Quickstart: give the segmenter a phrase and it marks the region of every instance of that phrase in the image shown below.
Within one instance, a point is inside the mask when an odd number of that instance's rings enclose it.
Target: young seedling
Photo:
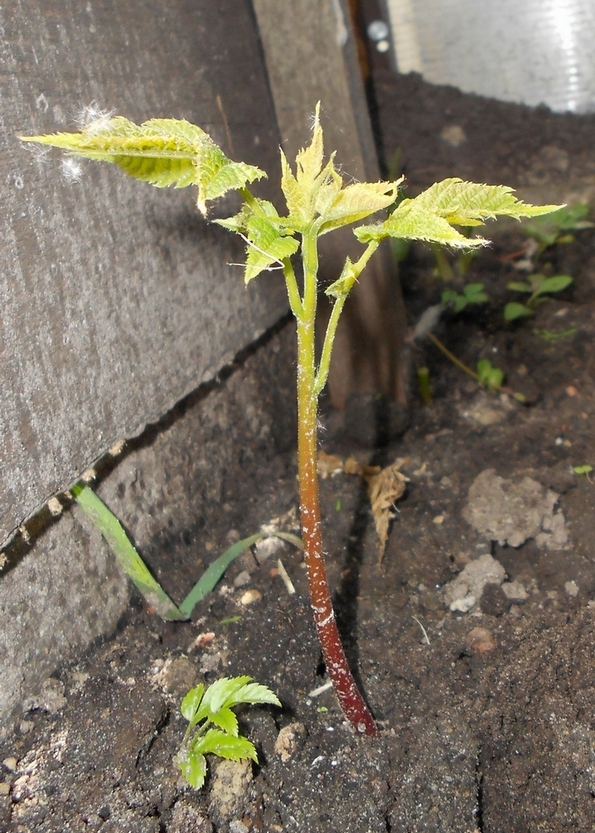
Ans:
[[[344,713],[360,733],[375,734],[378,729],[349,669],[335,619],[324,561],[317,475],[317,401],[326,383],[336,330],[347,297],[382,241],[387,238],[426,241],[462,250],[486,245],[484,238],[466,236],[455,227],[471,228],[499,215],[517,218],[547,214],[557,206],[532,206],[517,200],[510,188],[465,182],[454,177],[435,184],[416,197],[403,199],[389,216],[369,225],[356,225],[366,218],[394,204],[401,181],[345,184],[334,163],[334,154],[324,159],[323,136],[317,105],[311,143],[297,154],[294,170],[281,151],[281,186],[287,209],[281,214],[271,202],[255,197],[247,185],[266,174],[255,166],[231,161],[202,129],[185,121],[155,118],[139,126],[121,117],[100,119],[78,133],[22,138],[65,149],[73,155],[116,164],[128,174],[159,187],[195,186],[198,190],[197,207],[206,216],[207,203],[234,189],[244,201],[241,210],[233,217],[215,222],[242,236],[247,244],[245,279],[247,284],[265,270],[279,269],[284,276],[290,306],[297,328],[298,466],[301,526],[312,608],[326,666]],[[357,261],[346,258],[341,274],[324,292],[332,307],[319,358],[316,353],[316,313],[319,300],[318,269],[318,238],[345,226],[351,226],[363,249]],[[295,273],[294,258],[301,259],[301,273]]]
[[[257,753],[251,741],[239,735],[238,720],[232,709],[243,704],[272,704],[280,707],[281,703],[273,692],[265,686],[254,682],[248,675],[232,678],[221,678],[207,688],[202,684],[190,690],[181,702],[181,713],[189,723],[180,749],[175,760],[185,779],[193,788],[198,789],[203,785],[207,771],[206,753],[235,761],[249,758],[257,763]]]
[[[514,281],[507,284],[508,289],[529,294],[530,296],[526,303],[512,302],[507,303],[504,310],[504,317],[506,321],[512,321],[523,317],[532,316],[538,306],[548,300],[548,296],[562,291],[573,282],[573,278],[567,275],[560,275],[549,277],[539,274],[533,274],[528,277],[526,282],[520,282]]]
[[[451,306],[455,313],[461,312],[468,306],[472,304],[483,304],[489,302],[489,297],[485,291],[483,283],[470,283],[464,286],[463,290],[460,294],[455,291],[450,289],[444,290],[441,297],[442,303]]]
[[[570,243],[574,241],[574,232],[594,227],[594,224],[586,219],[590,212],[590,205],[578,203],[570,206],[564,206],[546,217],[538,218],[524,224],[523,228],[525,232],[536,244],[536,250],[532,256],[534,261],[540,258],[544,251],[549,247],[560,244]]]

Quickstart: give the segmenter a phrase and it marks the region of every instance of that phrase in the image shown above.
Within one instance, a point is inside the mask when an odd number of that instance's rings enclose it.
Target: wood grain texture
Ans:
[[[283,281],[273,272],[244,290],[241,269],[227,264],[242,261],[242,246],[224,230],[204,223],[196,210],[192,191],[161,191],[128,179],[112,166],[84,164],[82,182],[72,183],[61,175],[60,156],[29,151],[15,136],[75,129],[83,107],[92,103],[137,121],[156,116],[186,118],[206,128],[231,156],[276,172],[279,140],[252,13],[247,0],[198,3],[193,0],[130,0],[124,4],[113,0],[8,0],[0,9],[0,187],[2,195],[0,277],[0,544],[53,494],[68,487],[119,438],[136,435],[233,358],[235,354],[277,320],[287,310]],[[225,216],[236,208],[232,198],[212,212]],[[271,198],[271,186],[263,185],[257,191]]]

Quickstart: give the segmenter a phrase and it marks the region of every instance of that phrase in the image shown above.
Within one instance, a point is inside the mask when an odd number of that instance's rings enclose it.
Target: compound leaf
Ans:
[[[116,164],[131,176],[159,187],[184,187],[195,185],[198,189],[197,206],[206,215],[206,201],[216,199],[230,190],[241,189],[248,183],[267,175],[255,166],[231,161],[202,129],[184,120],[166,119],[152,119],[138,125],[122,117],[96,119],[79,133],[63,133],[21,138],[25,141],[31,141],[65,149],[72,155]]]
[[[463,248],[485,245],[486,241],[480,238],[467,238],[451,226],[455,225],[470,227],[482,224],[485,220],[502,216],[515,218],[539,216],[556,210],[559,206],[532,206],[517,199],[509,187],[466,182],[458,178],[449,178],[432,186],[415,198],[403,200],[384,223],[355,229],[356,236],[363,242],[378,240],[388,236],[406,239],[418,239]]]
[[[257,763],[257,754],[254,745],[247,739],[241,736],[235,737],[217,729],[211,729],[202,736],[197,737],[192,744],[192,752],[203,754],[211,753],[230,760],[252,759]]]

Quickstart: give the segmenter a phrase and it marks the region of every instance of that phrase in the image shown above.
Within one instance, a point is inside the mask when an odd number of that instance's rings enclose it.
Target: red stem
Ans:
[[[324,561],[321,531],[317,467],[317,398],[314,392],[314,345],[308,325],[298,325],[298,468],[300,495],[300,512],[306,565],[314,619],[326,666],[344,714],[359,732],[371,735],[377,734],[377,726],[357,686],[349,667],[336,623]]]

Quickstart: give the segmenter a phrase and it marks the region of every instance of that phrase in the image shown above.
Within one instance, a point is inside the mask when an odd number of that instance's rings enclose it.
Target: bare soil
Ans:
[[[386,465],[401,456],[410,483],[398,509],[381,565],[365,487],[357,477],[341,474],[321,481],[329,575],[349,655],[381,730],[374,740],[356,736],[342,718],[332,691],[315,692],[326,680],[310,616],[301,554],[285,545],[260,562],[250,553],[231,567],[220,587],[197,608],[192,623],[165,624],[137,601],[114,637],[96,646],[75,666],[61,669],[2,742],[1,830],[32,832],[177,833],[266,831],[483,833],[586,832],[595,829],[595,512],[595,484],[571,467],[594,462],[595,234],[589,229],[547,254],[552,274],[571,273],[575,284],[541,307],[533,319],[505,325],[502,314],[507,282],[519,278],[507,256],[522,249],[525,237],[517,227],[496,233],[494,245],[474,260],[466,280],[484,282],[492,303],[443,320],[435,334],[471,368],[483,356],[504,369],[508,386],[527,395],[527,406],[506,395],[485,393],[428,342],[411,345],[411,364],[429,366],[433,403],[422,407],[413,384],[408,428],[382,448],[364,448],[366,407],[325,416],[324,450]],[[594,120],[499,103],[379,72],[374,79],[376,114],[386,164],[398,147],[412,193],[450,175],[517,186],[587,187],[595,167]],[[283,709],[248,709],[240,714],[242,727],[259,749],[258,767],[213,763],[205,789],[196,793],[181,783],[172,761],[185,729],[177,704],[192,683],[240,673],[250,674],[279,693]],[[231,494],[240,535],[296,509],[295,458],[292,450],[263,458],[241,499]],[[434,277],[432,256],[417,247],[400,269],[412,324],[438,299],[444,286]],[[478,530],[468,519],[478,498],[472,484],[485,471],[482,482],[516,497],[507,532]],[[495,559],[504,571],[479,591],[474,605],[468,595],[444,596],[449,583],[482,557]],[[182,597],[187,576],[166,547],[152,554],[152,566],[176,598]],[[533,504],[517,495],[537,494],[546,500],[549,489],[552,509],[520,543]],[[236,534],[212,517],[200,534],[223,547]],[[280,557],[297,591],[292,596],[278,574]],[[575,333],[554,342],[534,332],[570,330]],[[483,494],[484,515],[497,499]],[[241,464],[229,481],[242,482]],[[259,591],[247,605],[245,591]]]

